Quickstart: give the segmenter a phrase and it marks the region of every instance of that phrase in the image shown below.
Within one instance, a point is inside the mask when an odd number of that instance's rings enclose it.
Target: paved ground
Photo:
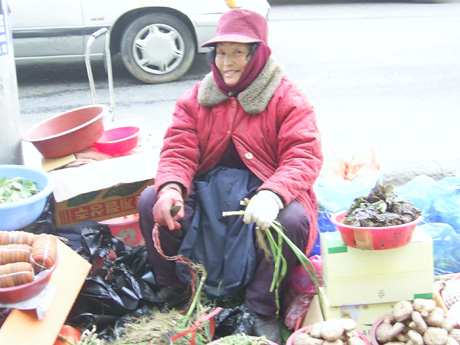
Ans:
[[[333,1],[277,0],[272,2],[269,42],[275,57],[285,68],[286,74],[302,88],[315,106],[323,139],[324,151],[327,158],[333,157],[333,153],[346,154],[374,149],[385,173],[386,181],[402,184],[423,173],[437,178],[455,173],[460,166],[460,151],[456,149],[460,144],[458,133],[460,126],[460,71],[458,37],[460,30],[460,3],[427,5],[412,1]],[[56,66],[18,69],[22,121],[25,129],[37,122],[63,111],[92,103],[85,70],[83,64],[77,64],[71,68]],[[190,71],[181,81],[158,85],[147,85],[135,82],[118,64],[115,73],[115,111],[117,120],[141,117],[153,131],[159,143],[171,117],[176,99],[209,71],[205,57],[199,56]],[[106,96],[107,80],[103,72],[97,75],[98,96]]]

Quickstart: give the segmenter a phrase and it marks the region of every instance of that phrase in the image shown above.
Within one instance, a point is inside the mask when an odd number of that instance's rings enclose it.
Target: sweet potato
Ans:
[[[33,281],[34,277],[34,270],[31,264],[27,262],[20,262],[16,263],[12,263],[3,265],[0,265],[0,288],[12,287],[24,284]]]
[[[57,256],[57,240],[55,236],[47,234],[41,234],[36,236],[32,245],[31,252],[31,262],[33,265],[36,273],[44,270],[49,269],[53,266],[56,260]]]
[[[15,244],[23,244],[32,245],[34,241],[35,237],[35,234],[23,231],[0,231],[0,245]]]
[[[0,245],[0,265],[17,262],[29,262],[30,258],[31,250],[31,246],[24,244],[9,244],[7,245]]]

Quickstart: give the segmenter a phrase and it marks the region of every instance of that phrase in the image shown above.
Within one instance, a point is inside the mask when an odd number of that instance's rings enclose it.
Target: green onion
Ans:
[[[270,245],[274,261],[274,274],[270,290],[271,291],[275,290],[276,296],[276,302],[279,311],[279,285],[284,278],[286,273],[286,262],[282,254],[282,246],[283,240],[289,245],[314,284],[319,292],[319,284],[315,268],[314,267],[311,262],[302,250],[297,247],[285,234],[282,226],[277,219],[271,225],[271,229],[275,230],[278,235],[278,242],[276,242],[269,228],[265,232]],[[223,216],[231,216],[235,215],[240,216],[244,215],[245,211],[241,210],[242,211],[233,211],[223,212]]]

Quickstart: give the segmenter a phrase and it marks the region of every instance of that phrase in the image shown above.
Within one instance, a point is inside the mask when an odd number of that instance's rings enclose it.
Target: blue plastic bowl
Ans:
[[[46,205],[47,198],[52,192],[54,186],[47,172],[20,165],[6,165],[0,165],[0,178],[7,177],[11,178],[18,177],[23,177],[27,181],[35,183],[40,192],[26,199],[9,203],[0,204],[0,230],[16,230],[28,226],[38,219],[42,213]]]

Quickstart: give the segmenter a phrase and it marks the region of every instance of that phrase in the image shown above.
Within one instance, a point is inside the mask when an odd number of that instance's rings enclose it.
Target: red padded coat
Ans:
[[[318,207],[313,187],[322,165],[321,139],[313,107],[299,88],[284,75],[281,67],[271,56],[265,67],[254,81],[236,97],[230,97],[219,91],[211,73],[177,100],[172,122],[165,135],[155,182],[157,190],[167,182],[179,182],[188,191],[195,177],[212,169],[219,161],[231,139],[244,163],[263,183],[260,189],[269,189],[281,196],[285,204],[297,199],[306,209],[311,221],[310,234],[306,251],[310,253],[318,236],[317,219]]]

